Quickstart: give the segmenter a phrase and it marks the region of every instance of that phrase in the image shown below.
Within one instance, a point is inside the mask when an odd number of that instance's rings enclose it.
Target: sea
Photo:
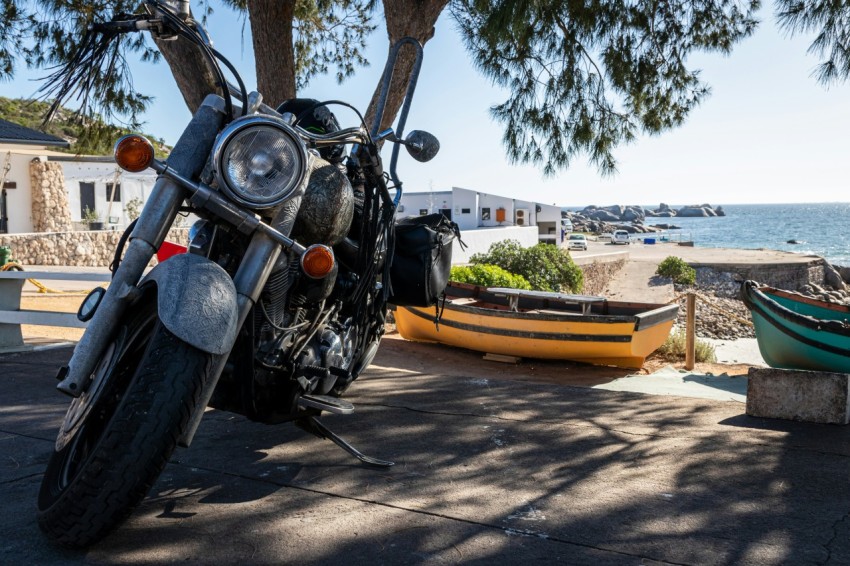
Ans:
[[[850,203],[825,203],[799,204],[767,204],[721,205],[727,216],[702,218],[646,218],[645,225],[670,224],[678,226],[679,230],[669,231],[672,238],[693,241],[696,247],[757,249],[761,248],[821,256],[833,265],[850,266]],[[791,239],[798,243],[788,243]],[[715,209],[719,205],[711,204]]]

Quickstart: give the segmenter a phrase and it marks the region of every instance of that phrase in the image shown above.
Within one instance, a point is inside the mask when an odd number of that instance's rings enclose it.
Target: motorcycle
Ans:
[[[38,496],[38,523],[48,537],[66,546],[85,547],[103,538],[143,500],[177,446],[189,447],[207,406],[242,414],[252,420],[270,424],[292,422],[319,437],[330,440],[369,466],[388,467],[393,463],[362,454],[319,421],[320,413],[350,414],[355,407],[340,397],[372,362],[384,333],[389,301],[404,304],[403,290],[393,283],[393,258],[398,256],[394,215],[403,191],[396,169],[401,144],[417,161],[430,161],[440,148],[437,139],[422,130],[402,135],[422,59],[421,44],[408,38],[393,47],[386,65],[375,123],[347,128],[340,128],[329,106],[353,107],[338,101],[291,100],[273,110],[257,92],[247,93],[233,66],[213,49],[202,27],[191,19],[187,2],[145,1],[145,12],[94,25],[88,33],[108,37],[140,31],[194,42],[227,87],[203,101],[165,162],[155,158],[152,144],[140,135],[124,136],[115,145],[115,162],[129,172],[153,168],[159,176],[140,216],[124,233],[116,251],[111,285],[93,290],[82,302],[77,317],[90,323],[67,365],[59,370],[57,389],[73,398],[57,437]],[[399,49],[412,44],[417,54],[396,130],[378,131]],[[179,213],[196,214],[187,252],[175,255],[146,270]],[[455,230],[439,220],[427,229],[425,263],[441,254],[444,262]],[[77,66],[87,60],[84,53],[66,71],[61,88],[70,93]],[[389,175],[383,171],[380,144],[394,143]],[[445,282],[426,282],[431,302]],[[237,87],[224,80],[222,64],[237,78]],[[91,53],[102,44],[86,40]]]

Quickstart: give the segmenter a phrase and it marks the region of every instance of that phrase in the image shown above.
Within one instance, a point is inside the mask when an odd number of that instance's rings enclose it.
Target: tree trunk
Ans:
[[[285,99],[295,97],[295,71],[292,28],[294,13],[294,0],[248,0],[247,5],[252,31],[259,91],[263,94],[265,103],[275,106]],[[209,93],[222,94],[222,90],[217,84],[216,78],[197,46],[184,39],[172,41],[154,40],[168,65],[189,109],[193,114]]]
[[[416,39],[423,45],[432,38],[435,32],[434,25],[449,0],[383,0],[387,30],[391,48],[399,40],[408,36]],[[414,50],[406,45],[399,53],[379,131],[391,126],[401,107],[415,59]],[[379,83],[374,93],[367,111],[366,121],[370,126],[374,118],[381,88]]]
[[[180,38],[173,41],[154,40],[166,61],[190,111],[194,113],[208,94],[213,93],[221,94],[222,90],[217,85],[216,78],[198,47],[187,40]]]
[[[295,97],[295,63],[293,45],[293,24],[295,0],[248,0],[247,4],[253,40],[258,87],[259,92],[263,95],[265,103],[274,108],[284,100]]]

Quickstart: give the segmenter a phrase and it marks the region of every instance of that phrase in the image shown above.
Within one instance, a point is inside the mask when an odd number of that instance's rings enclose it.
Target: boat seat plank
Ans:
[[[519,298],[527,298],[544,299],[565,304],[572,304],[581,305],[583,315],[589,312],[591,305],[606,302],[605,297],[588,295],[584,295],[517,289],[511,288],[491,287],[486,290],[497,295],[507,297],[512,311],[517,311]]]

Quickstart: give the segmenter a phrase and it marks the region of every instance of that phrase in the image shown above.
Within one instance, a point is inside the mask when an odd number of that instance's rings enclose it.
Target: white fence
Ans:
[[[11,271],[0,271],[0,348],[16,348],[24,345],[20,324],[85,328],[86,323],[79,321],[75,313],[60,313],[47,311],[29,310],[20,309],[21,293],[27,279],[41,280],[46,279],[66,281],[84,281],[101,282],[110,281],[110,273],[57,272]],[[80,300],[84,299],[81,294]]]

